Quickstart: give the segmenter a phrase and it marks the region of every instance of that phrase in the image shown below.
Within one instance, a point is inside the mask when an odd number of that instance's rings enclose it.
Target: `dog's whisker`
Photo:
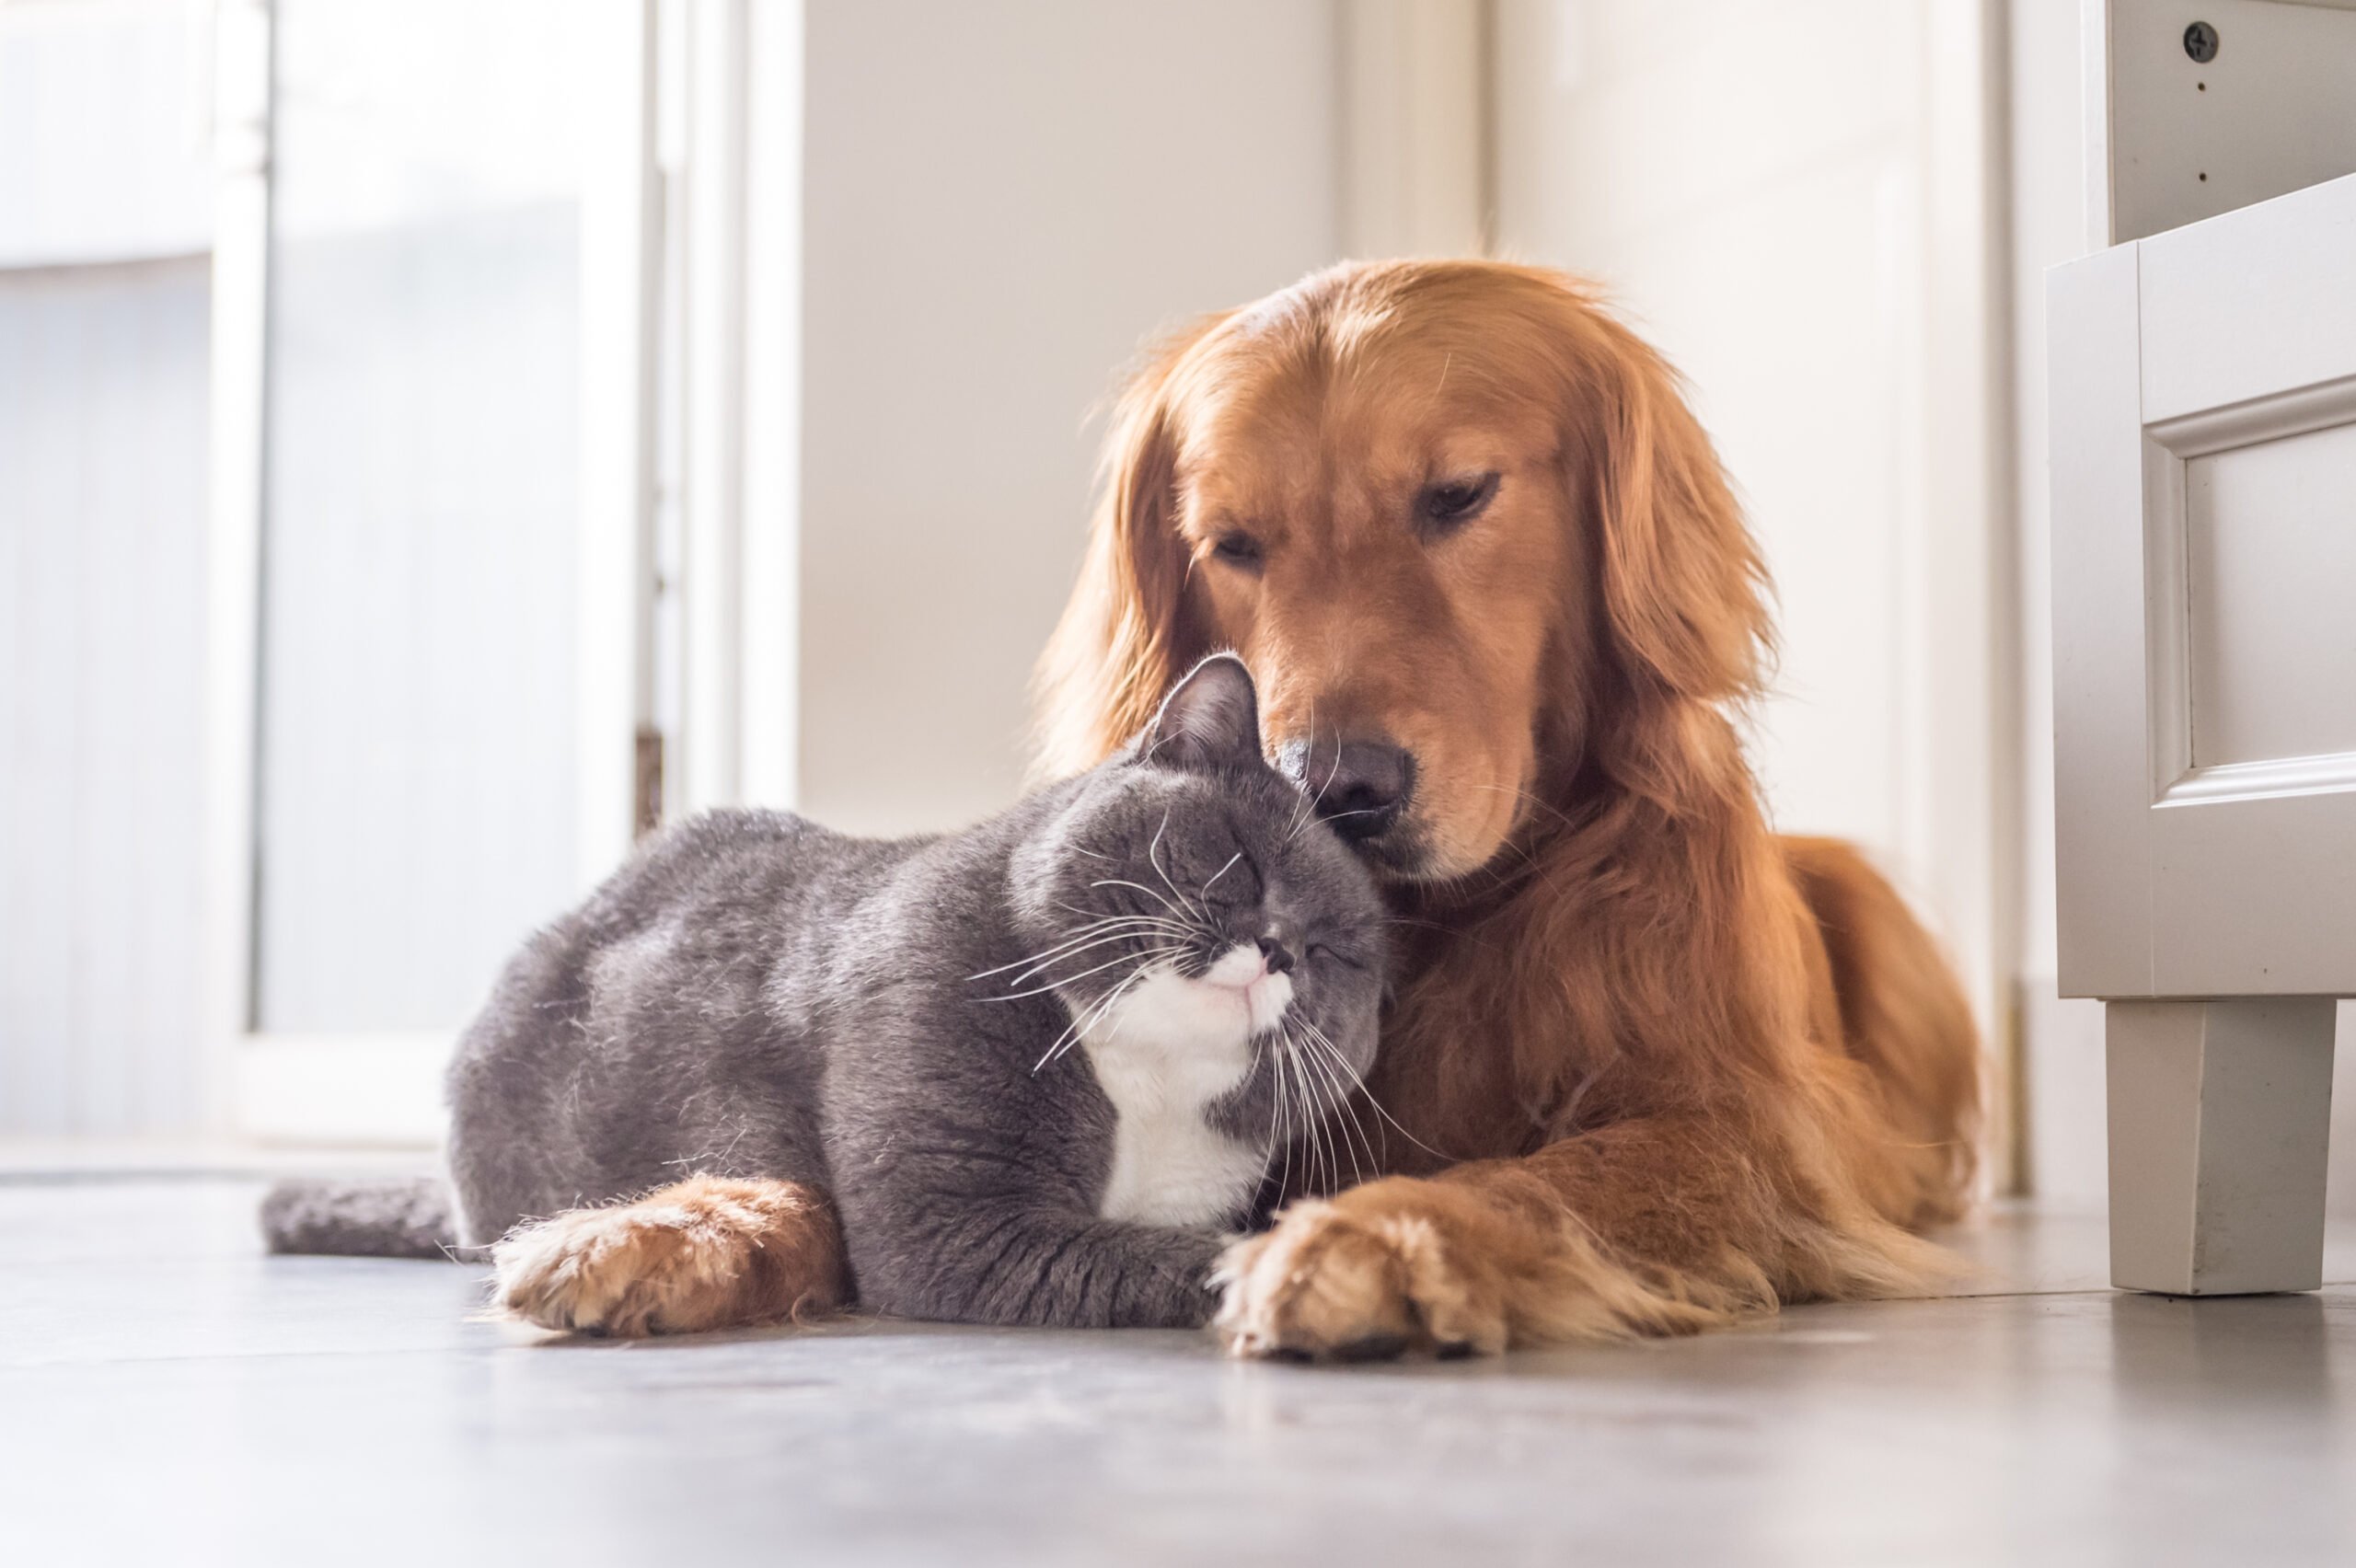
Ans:
[[[1525,788],[1491,784],[1475,784],[1473,788],[1498,793],[1509,794],[1552,815],[1567,827],[1576,828],[1579,825],[1576,820],[1557,807],[1539,797]]]

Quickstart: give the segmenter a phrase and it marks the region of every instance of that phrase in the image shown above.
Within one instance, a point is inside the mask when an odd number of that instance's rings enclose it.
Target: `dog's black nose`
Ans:
[[[1362,841],[1378,837],[1391,828],[1406,809],[1413,792],[1415,770],[1413,756],[1402,747],[1381,741],[1345,741],[1335,752],[1307,756],[1301,782],[1317,802],[1316,811],[1346,840]]]
[[[1265,971],[1272,974],[1289,973],[1295,966],[1294,955],[1279,940],[1271,936],[1264,936],[1258,939],[1257,946],[1263,957]]]

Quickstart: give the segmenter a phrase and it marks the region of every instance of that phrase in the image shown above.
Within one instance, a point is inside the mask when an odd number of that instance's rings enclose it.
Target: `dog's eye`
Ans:
[[[1429,531],[1447,532],[1464,524],[1483,511],[1496,492],[1501,476],[1493,471],[1477,476],[1449,480],[1427,487],[1418,500],[1419,522]]]
[[[1257,571],[1263,560],[1262,548],[1255,537],[1241,531],[1230,531],[1220,536],[1214,543],[1212,553],[1219,560],[1246,571]]]

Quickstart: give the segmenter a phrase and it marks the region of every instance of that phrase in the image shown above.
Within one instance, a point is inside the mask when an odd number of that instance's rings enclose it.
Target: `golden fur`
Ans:
[[[1390,1141],[1393,1176],[1288,1209],[1276,1228],[1230,1255],[1222,1329],[1246,1353],[1343,1353],[1416,1343],[1472,1350],[1596,1335],[1693,1330],[1784,1301],[1893,1293],[1937,1276],[1944,1256],[1909,1234],[1966,1206],[1980,1114],[1978,1053],[1967,1006],[1928,935],[1854,851],[1769,832],[1732,713],[1759,692],[1771,637],[1761,563],[1715,455],[1666,363],[1575,282],[1553,272],[1480,261],[1346,265],[1179,333],[1143,366],[1119,405],[1082,574],[1042,668],[1049,766],[1087,767],[1140,728],[1173,678],[1209,650],[1235,648],[1258,677],[1270,750],[1380,735],[1414,752],[1418,781],[1406,818],[1378,847],[1400,915],[1401,975],[1371,1091],[1419,1145]],[[1486,509],[1443,537],[1415,522],[1431,485],[1497,475]],[[1221,550],[1248,539],[1248,567]]]
[[[625,1338],[823,1315],[842,1306],[849,1296],[840,1232],[831,1200],[821,1191],[790,1182],[726,1180],[699,1175],[626,1204],[574,1210],[518,1228],[495,1245],[493,1302],[505,1314],[541,1327]]]

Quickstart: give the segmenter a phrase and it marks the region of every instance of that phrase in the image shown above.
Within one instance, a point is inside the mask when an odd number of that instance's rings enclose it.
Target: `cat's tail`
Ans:
[[[455,1207],[448,1184],[438,1176],[394,1180],[346,1181],[299,1179],[276,1182],[263,1199],[260,1217],[268,1250],[272,1252],[429,1259],[456,1258],[459,1240]]]

